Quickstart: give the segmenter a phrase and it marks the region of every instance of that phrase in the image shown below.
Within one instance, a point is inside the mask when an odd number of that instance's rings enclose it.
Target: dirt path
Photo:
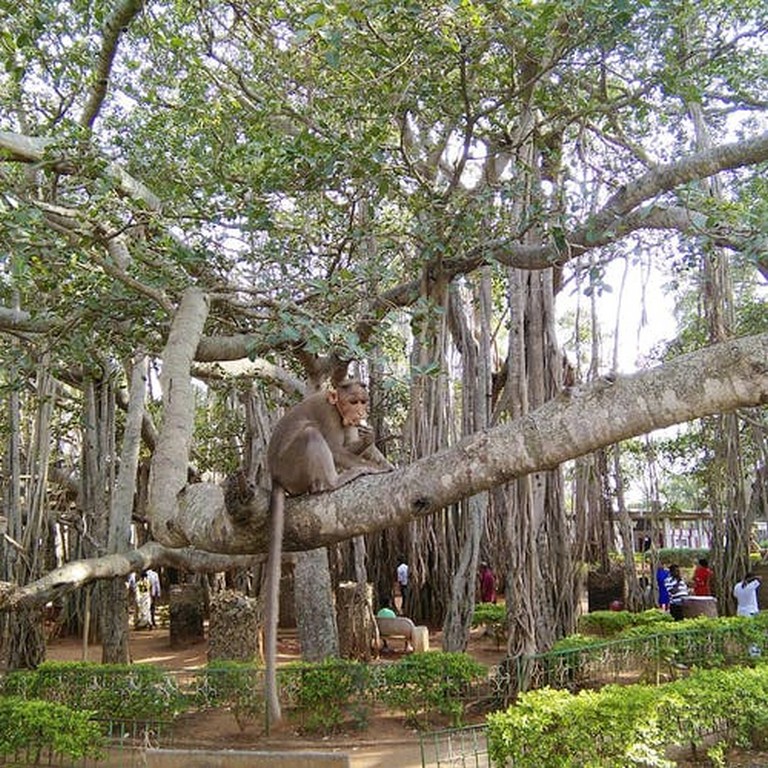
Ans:
[[[174,728],[174,744],[217,749],[258,749],[324,751],[341,752],[349,755],[351,768],[422,768],[422,757],[419,733],[406,727],[400,718],[385,716],[375,716],[364,731],[329,737],[304,738],[287,728],[266,738],[257,727],[239,728],[233,716],[226,712],[207,712],[200,716],[191,715]],[[179,649],[171,648],[168,628],[160,627],[154,630],[131,630],[129,641],[130,656],[134,663],[148,663],[173,671],[190,671],[203,668],[207,663],[207,641]],[[58,660],[101,662],[101,645],[93,645],[85,649],[78,638],[58,638],[48,642],[47,659]],[[489,666],[497,662],[503,655],[492,639],[473,631],[468,650],[478,661]],[[279,664],[301,658],[295,633],[284,631],[281,635],[278,651]],[[440,649],[440,634],[433,632],[430,636],[430,648]]]

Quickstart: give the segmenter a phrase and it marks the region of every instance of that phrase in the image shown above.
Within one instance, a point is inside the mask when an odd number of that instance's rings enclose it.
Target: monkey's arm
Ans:
[[[359,424],[361,425],[347,426],[344,429],[344,447],[348,450],[357,455],[362,455],[368,448],[374,444],[374,436],[373,429],[367,425]]]
[[[344,447],[356,455],[364,459],[369,463],[380,469],[389,471],[395,468],[380,451],[375,444],[373,430],[370,426],[361,424],[356,426],[349,426],[345,427],[345,438]],[[338,463],[337,469],[342,468]]]

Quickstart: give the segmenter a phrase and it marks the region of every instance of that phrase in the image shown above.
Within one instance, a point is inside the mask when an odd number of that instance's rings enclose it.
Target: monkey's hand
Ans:
[[[368,448],[374,444],[374,434],[373,430],[369,425],[359,424],[346,432],[346,437],[344,445],[345,448],[355,454],[362,455]]]

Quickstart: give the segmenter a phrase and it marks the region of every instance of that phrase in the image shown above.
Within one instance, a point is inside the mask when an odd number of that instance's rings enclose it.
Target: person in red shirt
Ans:
[[[694,570],[693,575],[693,594],[697,596],[711,596],[711,583],[713,575],[713,571],[709,568],[707,558],[700,558],[697,565]]]
[[[495,575],[487,562],[482,562],[480,566],[480,601],[484,603],[496,603],[496,594]]]

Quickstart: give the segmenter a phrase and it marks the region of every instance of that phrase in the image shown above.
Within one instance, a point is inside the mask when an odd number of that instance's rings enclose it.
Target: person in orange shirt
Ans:
[[[713,571],[709,567],[707,558],[700,558],[697,565],[694,570],[693,575],[693,594],[697,596],[711,596],[711,583],[713,575]]]

